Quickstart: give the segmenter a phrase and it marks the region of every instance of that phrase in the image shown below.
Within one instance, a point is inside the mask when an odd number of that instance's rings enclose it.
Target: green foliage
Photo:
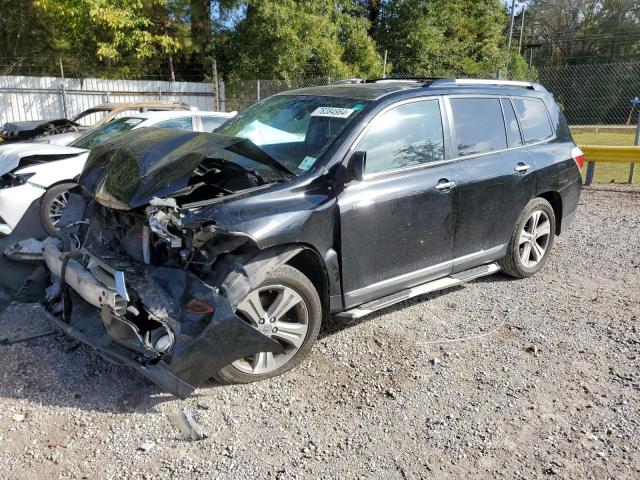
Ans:
[[[504,42],[504,27],[507,21],[504,5],[498,0],[396,0],[388,3],[376,32],[376,37],[381,46],[389,51],[389,58],[393,61],[395,73],[420,76],[493,76],[505,61]]]
[[[158,75],[164,78],[197,80],[210,79],[214,58],[221,76],[227,79],[274,79],[288,82],[304,76],[349,77],[380,77],[383,72],[383,55],[388,52],[387,73],[396,75],[493,77],[499,68],[513,78],[535,78],[518,54],[506,55],[505,34],[508,20],[504,3],[500,0],[77,0],[1,0],[3,16],[0,20],[0,49],[7,56],[17,56],[17,45],[21,45],[19,55],[39,60],[48,73],[56,71],[58,58],[62,58],[66,67],[77,65],[77,69],[69,68],[68,75],[126,76]]]
[[[225,47],[233,52],[229,62],[229,67],[235,77],[242,78],[269,78],[286,80],[302,75],[325,75],[337,77],[382,75],[382,61],[373,41],[367,32],[368,24],[366,20],[348,14],[332,0],[303,1],[287,0],[251,0],[246,3],[246,15],[231,34]]]
[[[181,43],[167,32],[165,23],[167,16],[166,6],[172,3],[161,0],[34,0],[34,5],[38,8],[40,17],[46,23],[52,38],[51,46],[55,54],[88,62],[89,65],[101,62],[111,62],[116,63],[120,60],[133,59],[137,60],[153,58],[158,52],[171,53],[181,49]]]
[[[574,0],[570,2],[563,0],[530,0],[526,14],[525,31],[526,43],[539,44],[542,48],[537,49],[535,58],[538,65],[557,65],[595,63],[608,63],[637,61],[640,56],[640,0]]]

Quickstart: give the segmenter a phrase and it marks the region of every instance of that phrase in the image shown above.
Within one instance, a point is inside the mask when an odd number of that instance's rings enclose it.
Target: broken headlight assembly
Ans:
[[[27,183],[28,179],[34,176],[36,173],[26,173],[22,174],[12,173],[8,173],[1,176],[0,179],[0,188],[10,188],[19,186]]]

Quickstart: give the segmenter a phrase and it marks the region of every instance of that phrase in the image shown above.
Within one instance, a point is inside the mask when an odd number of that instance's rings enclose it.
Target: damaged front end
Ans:
[[[91,190],[95,200],[89,203],[85,216],[89,221],[76,226],[79,231],[67,248],[60,248],[60,243],[50,242],[43,246],[43,256],[50,275],[50,283],[46,291],[44,302],[49,318],[66,333],[94,347],[107,359],[132,367],[165,390],[184,398],[219,370],[238,359],[260,352],[282,353],[282,345],[264,334],[236,315],[234,305],[253,288],[275,263],[284,263],[296,253],[295,248],[277,248],[268,252],[261,251],[249,235],[219,228],[212,219],[184,224],[187,213],[197,207],[185,207],[186,200],[194,202],[193,192],[214,198],[236,193],[228,186],[233,183],[250,187],[253,176],[244,168],[239,169],[214,159],[215,167],[211,167],[210,156],[203,155],[185,181],[173,179],[174,195],[160,198],[154,196],[143,203],[133,201],[150,176],[141,175],[130,184],[118,182],[119,194],[115,195],[104,165],[95,167],[102,172],[89,171],[90,181],[81,182],[86,190]],[[123,167],[116,161],[108,165],[108,169]],[[164,181],[171,183],[170,175],[164,174]],[[184,176],[183,165],[176,167]]]

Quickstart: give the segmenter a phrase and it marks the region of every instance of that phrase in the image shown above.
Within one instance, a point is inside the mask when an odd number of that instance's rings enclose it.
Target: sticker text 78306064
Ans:
[[[334,107],[317,107],[311,114],[312,117],[324,117],[345,118],[349,117],[354,111],[354,109]]]

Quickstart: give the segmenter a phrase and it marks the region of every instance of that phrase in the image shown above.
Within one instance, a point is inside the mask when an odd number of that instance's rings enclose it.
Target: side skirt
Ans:
[[[476,267],[413,287],[372,301],[342,312],[335,315],[340,318],[353,319],[362,317],[376,311],[417,296],[453,287],[477,278],[495,273],[501,269],[496,263],[490,263]]]

